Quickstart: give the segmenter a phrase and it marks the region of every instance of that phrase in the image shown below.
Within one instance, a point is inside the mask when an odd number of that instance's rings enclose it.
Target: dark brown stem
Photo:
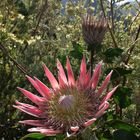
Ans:
[[[94,50],[91,50],[90,53],[90,62],[91,72],[91,76],[93,72],[93,66],[94,54]]]
[[[104,1],[100,0],[101,8],[103,12],[104,18],[105,18],[107,22],[107,26],[108,28],[113,41],[114,47],[118,47],[118,46],[113,33],[110,27],[107,19],[106,16],[103,4],[103,2]]]
[[[10,56],[6,48],[0,43],[0,49],[2,50],[3,54],[5,54],[13,63],[16,67],[22,71],[22,74],[23,72],[26,76],[27,72],[15,59],[14,59]]]
[[[128,52],[128,56],[124,63],[126,64],[124,65],[127,65],[130,59],[132,53],[135,47],[135,43],[137,42],[139,34],[140,34],[140,24],[139,27],[137,31],[137,32],[134,43],[132,45],[129,49]],[[123,78],[123,84],[121,85],[125,86],[127,79],[125,75]]]
[[[36,33],[39,25],[44,14],[44,13],[48,6],[48,0],[46,0],[44,5],[42,7],[40,11],[42,11],[38,14],[39,16],[38,21],[35,28],[34,33],[34,37]]]
[[[126,66],[127,65],[130,59],[132,53],[135,47],[135,43],[136,43],[140,33],[140,25],[139,25],[135,39],[134,43],[132,45],[128,51],[128,56],[125,62]]]
[[[121,106],[119,111],[120,117],[121,120],[122,118],[122,110]]]
[[[112,27],[112,31],[114,34],[114,10],[113,6],[114,4],[113,0],[111,0],[111,4],[110,2],[111,8],[111,15]]]
[[[140,12],[139,10],[137,14],[130,24],[128,28],[129,28],[129,33],[131,30],[131,28],[134,22],[136,21],[140,14]]]
[[[135,47],[135,44],[137,40],[140,33],[140,24],[139,27],[137,31],[136,37],[134,42],[128,51],[128,56],[125,62],[126,66],[127,65],[130,59],[132,53]],[[127,78],[126,77],[126,76],[123,77],[123,81],[122,85],[125,86]],[[121,107],[119,111],[120,114],[120,118],[122,118],[122,109]]]

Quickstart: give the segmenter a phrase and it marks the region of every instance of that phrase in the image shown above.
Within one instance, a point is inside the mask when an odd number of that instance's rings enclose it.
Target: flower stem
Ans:
[[[91,50],[90,53],[90,62],[91,72],[91,76],[93,72],[93,66],[94,54],[94,50]]]

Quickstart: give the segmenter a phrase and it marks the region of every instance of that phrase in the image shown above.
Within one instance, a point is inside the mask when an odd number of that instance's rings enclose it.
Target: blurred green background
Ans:
[[[49,86],[42,67],[43,61],[53,73],[57,76],[56,61],[57,57],[65,67],[66,60],[66,56],[69,56],[74,71],[75,77],[79,74],[80,61],[85,54],[89,68],[90,62],[89,58],[90,54],[87,48],[87,44],[84,42],[82,34],[82,18],[89,10],[95,17],[99,18],[103,10],[110,26],[110,30],[108,30],[102,43],[102,48],[95,53],[94,60],[94,65],[103,59],[104,64],[101,80],[112,69],[114,70],[110,86],[119,84],[120,86],[114,95],[109,111],[100,119],[96,123],[95,131],[97,140],[120,140],[139,139],[140,135],[140,54],[140,39],[139,35],[140,29],[140,2],[136,1],[130,3],[128,2],[118,5],[119,0],[104,1],[100,0],[79,0],[75,1],[71,0],[66,1],[56,0],[1,0],[0,5],[0,106],[0,139],[5,140],[17,140],[28,133],[27,131],[27,126],[19,125],[18,121],[31,117],[18,111],[12,106],[16,100],[23,102],[29,102],[17,89],[16,87],[23,87],[31,91],[36,92],[30,85],[28,81],[26,80],[25,75],[35,76]],[[115,46],[112,36],[114,38],[117,46]],[[110,33],[111,30],[112,35]]]

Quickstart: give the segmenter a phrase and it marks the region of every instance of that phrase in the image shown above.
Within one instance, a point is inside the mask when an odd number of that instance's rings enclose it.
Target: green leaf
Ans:
[[[74,42],[73,45],[73,49],[70,53],[70,55],[77,59],[82,59],[83,55],[83,49],[81,45],[77,43]]]
[[[127,69],[119,67],[115,67],[117,68],[111,68],[107,69],[105,73],[107,74],[112,70],[113,70],[112,77],[111,75],[111,80],[114,81],[115,80],[116,82],[116,79],[122,77],[120,76],[124,76],[128,74],[131,74],[133,70],[131,69]]]
[[[132,93],[132,89],[131,88],[123,87],[118,87],[118,88],[113,96],[113,97],[115,101],[119,106],[120,108],[124,108],[128,107],[131,103],[131,98],[130,98]]]
[[[120,129],[124,130],[135,133],[138,132],[140,132],[140,129],[135,126],[134,126],[131,124],[124,122],[120,120],[113,120],[106,123],[110,124],[108,125],[115,129]]]
[[[100,136],[100,140],[109,140],[113,139],[113,137],[109,130],[105,130],[102,135],[101,133]]]
[[[139,140],[139,138],[135,135],[132,133],[125,130],[122,130],[121,129],[114,131],[113,135],[114,139],[115,140]]]
[[[95,133],[92,129],[88,127],[89,128],[87,128],[81,132],[81,134],[79,138],[79,140],[83,139],[84,140],[98,140],[98,138],[97,138]]]
[[[20,140],[42,140],[48,136],[38,133],[31,133],[29,134],[28,134],[21,138]]]
[[[20,140],[55,140],[53,139],[58,140],[63,140],[64,139],[64,135],[60,134],[55,136],[47,136],[40,133],[32,133],[28,134],[21,138]]]
[[[28,11],[25,4],[24,4],[23,0],[19,0],[21,1],[16,1],[15,3],[17,7],[18,12],[23,15],[26,16],[28,15]]]
[[[110,48],[106,50],[104,54],[105,56],[105,61],[108,63],[112,63],[115,57],[118,57],[122,55],[123,50],[119,48]]]
[[[95,132],[90,128],[88,127],[76,135],[73,135],[69,137],[67,137],[63,140],[98,140],[98,137],[97,139]],[[61,140],[62,140],[62,139],[61,138]]]
[[[58,134],[60,135],[56,135],[56,140],[63,140],[64,139],[64,135],[62,134]]]

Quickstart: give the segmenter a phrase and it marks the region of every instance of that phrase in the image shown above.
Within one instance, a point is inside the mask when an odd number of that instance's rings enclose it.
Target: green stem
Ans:
[[[94,54],[94,50],[91,50],[90,53],[90,64],[91,70],[91,74],[92,76],[93,66]]]

